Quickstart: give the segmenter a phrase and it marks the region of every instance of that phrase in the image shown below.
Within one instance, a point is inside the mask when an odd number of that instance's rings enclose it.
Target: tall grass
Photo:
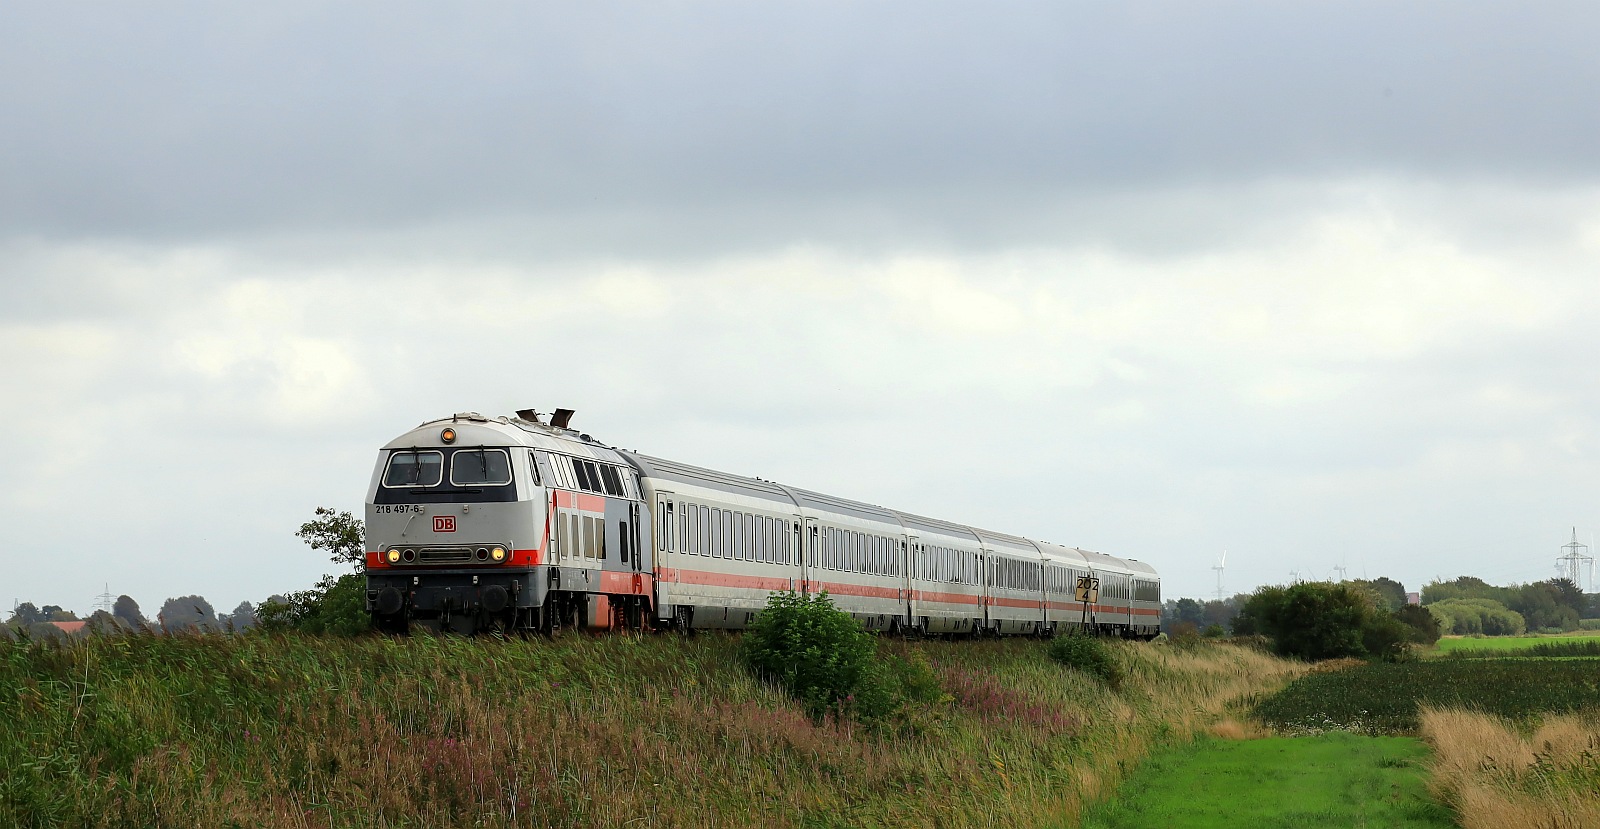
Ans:
[[[817,723],[781,692],[752,678],[739,664],[736,639],[567,635],[554,641],[251,634],[242,636],[131,636],[58,643],[0,642],[0,826],[89,826],[685,826],[1030,826],[1068,822],[1154,746],[1189,737],[1241,696],[1277,687],[1304,668],[1251,651],[1209,645],[1184,654],[1158,645],[1115,644],[1126,678],[1119,692],[1049,661],[1039,641],[886,643],[888,647],[928,661],[946,694],[890,733],[830,719]]]
[[[1555,829],[1589,829],[1600,826],[1600,720],[1593,712],[1586,716],[1570,715],[1549,717],[1529,733],[1510,720],[1474,711],[1425,707],[1421,714],[1422,736],[1434,750],[1430,788],[1456,811],[1465,829],[1498,829],[1521,826]]]

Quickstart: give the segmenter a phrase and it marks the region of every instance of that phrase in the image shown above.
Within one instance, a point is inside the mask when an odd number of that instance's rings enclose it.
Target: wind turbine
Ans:
[[[1217,574],[1216,600],[1222,601],[1224,597],[1224,590],[1223,583],[1226,559],[1226,550],[1223,550],[1218,565],[1213,566],[1211,569],[1215,570]]]

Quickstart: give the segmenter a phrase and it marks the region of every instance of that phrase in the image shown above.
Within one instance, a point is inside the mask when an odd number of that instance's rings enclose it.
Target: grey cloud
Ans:
[[[1590,4],[1472,6],[1445,4],[1032,5],[898,4],[475,6],[471,13],[431,6],[286,4],[246,9],[182,3],[157,7],[12,5],[0,21],[0,102],[16,126],[0,135],[0,232],[184,237],[343,227],[353,230],[491,216],[593,217],[602,228],[631,213],[743,214],[730,229],[800,239],[848,235],[853,222],[829,222],[830,213],[885,216],[879,233],[955,234],[971,224],[1003,226],[1064,191],[1375,173],[1568,183],[1600,171],[1593,93],[1600,67],[1590,36],[1600,17]],[[770,206],[778,213],[770,228],[748,218]]]

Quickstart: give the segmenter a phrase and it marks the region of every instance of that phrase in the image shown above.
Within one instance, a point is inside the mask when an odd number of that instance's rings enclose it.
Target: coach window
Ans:
[[[682,508],[685,534],[683,536],[683,542],[688,552],[696,555],[700,554],[701,548],[699,542],[699,523],[698,510],[694,504],[683,504]]]
[[[390,456],[389,465],[382,484],[388,488],[411,487],[430,487],[439,484],[442,476],[443,456],[441,452],[397,452]]]
[[[731,536],[732,557],[737,560],[746,560],[744,528],[745,530],[745,516],[741,513],[731,513]]]
[[[760,561],[759,534],[760,526],[758,517],[746,512],[743,516],[744,557],[748,561]]]
[[[710,531],[711,539],[711,551],[714,558],[726,558],[726,546],[725,519],[724,512],[718,508],[711,508],[711,515]]]
[[[713,549],[711,545],[711,510],[708,506],[702,505],[697,510],[699,523],[697,533],[700,554],[709,557],[713,556]]]
[[[660,530],[660,537],[658,541],[658,550],[669,551],[674,551],[672,532],[674,527],[673,510],[673,501],[665,501],[665,506],[662,516],[662,524]]]

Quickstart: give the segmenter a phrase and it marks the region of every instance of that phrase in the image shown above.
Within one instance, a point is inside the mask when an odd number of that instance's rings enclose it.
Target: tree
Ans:
[[[1354,580],[1350,583],[1370,590],[1378,600],[1378,606],[1385,611],[1396,612],[1407,604],[1406,591],[1403,584],[1390,578],[1380,576],[1370,581],[1363,579]]]
[[[1586,612],[1588,604],[1588,598],[1582,591],[1580,586],[1569,579],[1563,577],[1549,580],[1548,584],[1552,586],[1558,602],[1564,606],[1571,608],[1581,616]]]
[[[1561,579],[1525,585],[1511,589],[1507,606],[1523,616],[1529,630],[1543,630],[1547,629],[1574,630],[1578,627],[1579,611],[1565,603],[1568,599],[1559,583],[1567,580]]]
[[[134,629],[140,629],[148,627],[148,622],[142,614],[140,607],[136,601],[126,594],[117,597],[111,614]]]
[[[225,627],[234,631],[241,632],[257,626],[258,620],[255,609],[249,601],[242,601],[234,610],[223,619]]]
[[[158,615],[158,622],[169,631],[175,631],[191,629],[203,631],[215,631],[221,629],[214,611],[210,603],[201,596],[193,595],[167,599]]]
[[[1408,639],[1415,644],[1431,645],[1437,642],[1441,634],[1441,626],[1438,618],[1423,605],[1404,605],[1394,612],[1394,617],[1408,628]]]
[[[60,606],[52,605],[46,605],[41,610],[45,621],[55,622],[74,621],[78,621],[78,618],[74,612],[66,610]]]
[[[314,549],[327,551],[334,562],[353,566],[359,573],[364,566],[365,554],[365,541],[364,522],[350,513],[320,506],[315,509],[316,518],[302,525],[295,534]]]
[[[1493,586],[1476,577],[1462,576],[1450,582],[1432,582],[1425,586],[1421,592],[1421,600],[1424,605],[1451,599],[1486,599],[1507,605],[1511,591],[1506,588]]]
[[[101,634],[108,634],[125,632],[129,628],[128,624],[119,618],[103,610],[96,610],[86,621],[86,630]]]
[[[15,607],[10,618],[8,619],[8,623],[24,627],[46,621],[47,617],[31,602],[22,602]]]

